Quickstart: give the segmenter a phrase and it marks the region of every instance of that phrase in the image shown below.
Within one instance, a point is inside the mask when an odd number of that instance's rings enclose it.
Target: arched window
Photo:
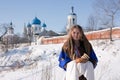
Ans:
[[[75,19],[73,17],[73,24],[75,24]]]

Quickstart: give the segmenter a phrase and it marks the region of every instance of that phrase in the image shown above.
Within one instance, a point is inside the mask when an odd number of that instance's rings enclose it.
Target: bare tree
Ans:
[[[2,50],[6,52],[7,50],[8,52],[8,48],[6,46],[8,45],[5,45],[3,41],[3,37],[7,32],[7,30],[8,24],[0,24],[0,44],[3,44],[1,45],[3,49]]]
[[[23,37],[27,37],[27,30],[26,26],[24,26]]]
[[[66,34],[67,34],[66,26],[64,26],[61,32],[61,33]]]
[[[88,21],[87,25],[88,23],[87,29],[88,31],[92,31],[96,29],[97,25],[97,20],[95,16],[91,15],[88,17]]]
[[[95,3],[95,5],[94,5],[98,18],[99,16],[99,21],[102,26],[109,27],[110,29],[110,39],[112,42],[112,28],[116,26],[117,25],[117,21],[119,21],[118,17],[120,10],[120,5],[119,7],[120,3],[120,0],[96,0]]]
[[[7,33],[7,26],[9,25],[5,24],[1,24],[0,27],[0,41],[2,41],[2,37]]]

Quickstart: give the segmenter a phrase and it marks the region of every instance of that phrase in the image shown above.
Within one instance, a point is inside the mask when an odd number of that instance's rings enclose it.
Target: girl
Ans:
[[[95,54],[93,49],[90,43],[85,36],[83,32],[82,27],[78,25],[73,25],[75,26],[72,26],[69,32],[67,41],[64,44],[62,48],[62,50],[59,56],[59,66],[65,70],[66,72],[66,80],[94,80],[94,68],[96,67],[98,60],[96,54]]]

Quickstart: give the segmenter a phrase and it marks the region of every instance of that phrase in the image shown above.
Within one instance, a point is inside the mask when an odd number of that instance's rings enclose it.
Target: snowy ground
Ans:
[[[63,44],[51,44],[49,45],[37,45],[25,47],[22,47],[10,50],[6,53],[4,54],[0,53],[0,80],[63,80],[65,73],[58,65],[58,58],[61,48]],[[92,44],[97,56],[99,61],[97,66],[95,69],[95,80],[120,80],[120,64],[119,66],[120,58],[120,39],[117,39],[112,42],[111,42],[108,40],[102,40],[90,41]]]

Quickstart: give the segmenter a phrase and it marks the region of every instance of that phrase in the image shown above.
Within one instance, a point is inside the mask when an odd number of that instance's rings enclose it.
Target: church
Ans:
[[[40,18],[39,20],[36,16],[32,21],[32,23],[28,23],[27,25],[24,25],[24,35],[32,42],[36,42],[38,38],[42,37],[40,36],[45,36],[49,37],[54,36],[59,36],[59,34],[51,30],[48,31],[46,28],[47,26],[45,22],[43,23],[41,23]]]
[[[46,30],[47,25],[45,23],[41,24],[41,22],[36,16],[32,21],[32,23],[28,23],[27,25],[24,25],[24,34],[27,38],[28,36],[28,39],[34,42],[35,40],[36,42],[36,39],[40,34],[42,32],[45,30]]]
[[[11,44],[16,42],[13,42],[14,38],[16,35],[14,34],[14,30],[12,22],[10,22],[7,26],[5,35],[3,35],[2,39],[5,43],[3,44]]]

